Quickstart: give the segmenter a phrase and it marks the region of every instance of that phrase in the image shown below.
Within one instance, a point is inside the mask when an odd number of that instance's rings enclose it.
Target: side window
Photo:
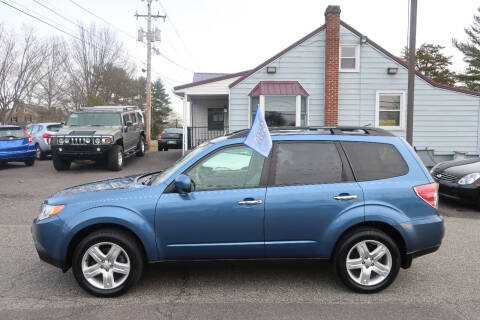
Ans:
[[[296,141],[295,143],[279,143],[276,147],[276,160],[274,161],[272,182],[273,180],[273,185],[298,185],[319,184],[343,182],[343,164],[335,144],[330,142],[300,142]]]
[[[192,187],[194,191],[222,189],[247,188],[259,186],[264,162],[264,158],[256,152],[245,146],[236,146],[223,149],[204,159],[203,159],[186,173],[192,181]]]
[[[143,117],[141,113],[139,112],[136,113],[138,121],[138,122],[143,124]]]
[[[123,118],[123,122],[125,126],[129,120],[130,121],[129,115],[130,114],[126,113],[122,115]]]
[[[409,171],[408,167],[405,161],[399,152],[393,145],[384,143],[356,142],[342,142],[342,145],[349,159],[357,181],[365,181],[383,179],[404,175]]]
[[[130,116],[132,123],[136,124],[135,123],[137,122],[136,115],[134,112],[130,114]]]

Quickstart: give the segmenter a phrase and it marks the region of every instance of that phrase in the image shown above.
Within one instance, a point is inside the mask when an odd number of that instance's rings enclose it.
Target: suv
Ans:
[[[380,129],[340,127],[336,128],[315,128],[271,129],[273,148],[267,159],[243,144],[248,130],[221,137],[200,145],[165,171],[95,182],[63,190],[46,199],[32,228],[34,242],[40,258],[67,271],[71,267],[80,286],[96,296],[118,296],[139,279],[146,262],[199,259],[259,259],[308,258],[331,260],[340,279],[350,288],[359,292],[370,293],[384,289],[394,281],[400,268],[410,268],[413,258],[436,251],[440,246],[444,233],[443,219],[437,213],[437,185],[411,147],[402,139]]]
[[[65,126],[50,138],[54,166],[56,170],[60,171],[69,169],[72,161],[81,159],[106,161],[109,169],[116,172],[122,169],[125,158],[134,155],[141,156],[145,155],[145,130],[142,112],[137,107],[121,106],[96,106],[71,114]]]

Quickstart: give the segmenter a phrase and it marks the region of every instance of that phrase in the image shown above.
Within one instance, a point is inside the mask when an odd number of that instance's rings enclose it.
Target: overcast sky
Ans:
[[[407,42],[408,18],[408,0],[298,0],[294,1],[280,0],[162,0],[153,2],[153,13],[167,13],[167,22],[157,21],[153,25],[162,30],[162,41],[154,44],[163,54],[182,67],[176,65],[159,56],[153,56],[153,78],[161,76],[170,94],[173,86],[192,81],[192,71],[215,72],[236,72],[252,68],[259,64],[324,23],[324,10],[330,4],[341,5],[341,19],[355,28],[397,56]],[[464,69],[461,53],[452,47],[452,38],[465,39],[464,28],[470,26],[480,2],[471,0],[419,0],[417,30],[417,43],[430,42],[443,45],[447,54],[453,56],[453,69],[457,71]],[[118,31],[118,37],[123,40],[127,49],[137,64],[140,74],[146,60],[146,47],[130,37],[136,37],[136,31],[143,26],[146,30],[146,22],[143,18],[137,21],[133,15],[136,11],[146,13],[145,1],[135,0],[73,0],[131,36]],[[62,33],[0,3],[0,21],[8,27],[19,29],[22,24],[33,25],[41,35],[58,34]],[[45,9],[33,0],[2,0],[43,19],[69,32],[73,32],[75,26]],[[105,23],[81,9],[69,0],[36,0],[69,18],[87,24],[94,21],[100,24]],[[171,94],[175,110],[181,112],[181,102]]]

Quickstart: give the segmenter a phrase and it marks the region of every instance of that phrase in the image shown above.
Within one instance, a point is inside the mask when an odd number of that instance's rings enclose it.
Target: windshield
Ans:
[[[53,125],[48,125],[47,127],[47,131],[56,132],[58,132],[62,126],[61,124],[57,124]]]
[[[208,142],[209,143],[202,144],[198,146],[189,153],[184,156],[176,161],[172,166],[160,173],[152,179],[151,185],[155,185],[159,184],[164,183],[167,178],[170,177],[171,174],[176,171],[185,164],[193,158],[199,154],[212,145],[212,144]]]
[[[22,128],[8,127],[6,128],[0,128],[0,140],[5,140],[22,139],[26,137],[26,135],[23,129]]]
[[[75,113],[71,114],[67,122],[67,126],[121,126],[120,113],[92,112],[86,112],[84,113]]]

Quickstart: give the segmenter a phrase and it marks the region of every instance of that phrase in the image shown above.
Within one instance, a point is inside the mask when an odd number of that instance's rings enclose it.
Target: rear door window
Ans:
[[[385,143],[359,142],[342,142],[342,145],[352,166],[357,181],[366,181],[390,178],[407,174],[409,169],[405,161],[400,153],[393,145]]]
[[[296,141],[293,143],[286,142],[277,144],[275,148],[275,158],[272,170],[272,176],[271,180],[273,185],[299,185],[320,184],[335,183],[344,181],[343,163],[335,143],[331,142],[302,142]]]

